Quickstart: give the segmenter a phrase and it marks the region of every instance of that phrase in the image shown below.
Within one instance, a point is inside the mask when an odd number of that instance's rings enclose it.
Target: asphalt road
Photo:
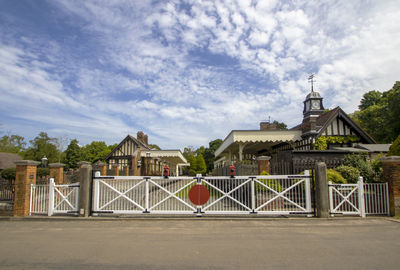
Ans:
[[[96,221],[68,221],[50,220],[32,221],[0,220],[0,269],[148,269],[152,270],[165,269],[277,269],[400,269],[400,223],[386,219],[343,219],[321,220],[313,219],[253,219],[213,220],[197,219],[175,220],[155,219]]]

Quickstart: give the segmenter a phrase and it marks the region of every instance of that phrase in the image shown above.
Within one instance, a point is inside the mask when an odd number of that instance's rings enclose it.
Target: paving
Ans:
[[[328,219],[306,218],[176,218],[95,218],[84,219],[63,217],[17,218],[1,217],[0,222],[0,269],[148,269],[152,270],[165,269],[310,269],[400,269],[400,220],[386,218],[336,218]]]

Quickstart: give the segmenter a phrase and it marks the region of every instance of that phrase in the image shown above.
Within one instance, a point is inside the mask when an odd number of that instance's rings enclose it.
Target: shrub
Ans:
[[[38,169],[37,167],[37,177],[41,177],[48,176],[50,173],[49,168],[43,168],[39,167]]]
[[[327,169],[327,180],[332,182],[333,183],[340,184],[344,184],[348,183],[346,181],[341,174],[333,169]]]
[[[360,175],[360,171],[356,168],[350,166],[342,165],[334,169],[338,172],[339,172],[348,183],[357,183],[358,179],[358,178]]]
[[[10,181],[15,179],[16,175],[16,168],[5,168],[7,169],[3,169],[0,174],[2,178],[3,178]]]
[[[389,150],[388,154],[386,155],[391,156],[400,156],[400,135],[399,135],[390,147]]]
[[[343,165],[353,167],[358,169],[360,173],[361,176],[363,176],[365,182],[373,182],[375,179],[375,173],[371,165],[371,163],[368,159],[368,154],[366,153],[359,153],[357,154],[353,154],[345,155],[343,159]]]
[[[258,181],[259,181],[272,189],[278,192],[280,192],[282,191],[282,187],[279,181],[280,180],[272,179],[258,179]],[[258,183],[255,184],[255,189],[260,191],[264,191],[268,190],[266,187]],[[265,171],[263,171],[259,174],[262,175],[270,175]]]

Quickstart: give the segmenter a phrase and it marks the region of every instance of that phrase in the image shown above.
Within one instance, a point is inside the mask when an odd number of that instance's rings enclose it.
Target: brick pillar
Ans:
[[[36,174],[37,166],[41,163],[36,161],[26,160],[23,160],[15,162],[16,166],[15,192],[14,197],[14,213],[13,211],[14,216],[28,216],[30,207],[30,194],[31,184],[36,184]]]
[[[382,161],[384,181],[388,183],[389,193],[390,215],[393,216],[400,214],[400,156],[389,156],[379,159]]]
[[[119,176],[119,170],[120,166],[117,164],[113,164],[112,167],[113,171],[113,175],[115,176]]]
[[[63,167],[64,169],[65,164],[59,163],[51,163],[50,165],[49,163],[50,173],[50,178],[54,178],[55,180],[55,184],[59,185],[65,183],[64,174]]]
[[[259,156],[258,158],[257,156],[258,168],[258,173],[259,175],[264,171],[270,174],[270,161],[271,157],[269,156]]]
[[[125,166],[123,167],[124,173],[125,176],[129,176],[129,166]]]
[[[103,162],[99,161],[98,161],[93,164],[93,171],[100,171],[100,173],[102,176],[106,176],[107,174],[107,164]]]

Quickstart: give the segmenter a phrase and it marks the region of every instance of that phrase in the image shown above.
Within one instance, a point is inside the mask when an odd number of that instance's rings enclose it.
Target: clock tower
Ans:
[[[302,127],[303,135],[312,135],[317,133],[317,125],[316,127],[317,118],[324,113],[324,109],[322,100],[323,100],[319,93],[314,91],[313,89],[314,75],[310,75],[309,80],[311,83],[311,93],[308,94],[304,102],[303,116],[303,120]]]

